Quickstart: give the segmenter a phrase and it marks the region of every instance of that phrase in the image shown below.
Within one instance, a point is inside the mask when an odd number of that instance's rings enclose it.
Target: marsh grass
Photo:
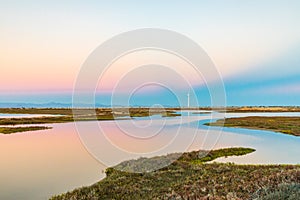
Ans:
[[[206,160],[210,161],[214,158],[221,156],[242,155],[254,151],[253,149],[243,148],[233,148],[231,149],[223,149],[212,151],[203,158],[202,162],[198,162],[201,151],[196,151],[182,154],[181,157],[170,165],[155,171],[144,173],[132,173],[114,168],[108,168],[106,171],[107,177],[92,186],[80,188],[62,195],[52,197],[52,200],[82,199],[251,199],[255,193],[263,188],[274,188],[283,183],[289,184],[294,183],[300,184],[300,166],[296,165],[237,165],[230,163],[225,164],[215,163],[206,163]],[[132,166],[140,161],[134,160]],[[128,161],[124,166],[128,168]],[[156,157],[155,162],[160,158]],[[144,158],[141,162],[145,162]]]
[[[210,123],[206,123],[205,125],[212,126],[236,127],[244,128],[257,129],[269,130],[282,133],[296,136],[300,136],[300,117],[261,117],[256,116],[252,117],[248,117],[230,118],[220,119],[215,122]]]
[[[253,194],[253,199],[258,200],[281,200],[299,200],[300,198],[300,183],[283,183],[273,187],[263,188],[255,192],[254,196]]]
[[[171,110],[158,109],[149,111],[149,108],[122,108],[113,110],[109,108],[85,109],[69,109],[61,108],[63,109],[49,108],[42,109],[36,108],[23,108],[25,109],[17,108],[0,108],[0,113],[28,114],[52,114],[55,116],[47,116],[27,118],[0,118],[0,125],[9,125],[32,124],[40,124],[59,123],[63,123],[77,121],[112,120],[118,119],[118,117],[126,117],[126,116],[134,118],[135,117],[145,117],[157,114],[162,115],[165,117],[169,117],[180,116],[180,114],[176,114],[175,111]]]
[[[5,134],[10,134],[20,132],[34,131],[39,130],[43,130],[50,129],[53,127],[41,126],[30,126],[26,127],[0,127],[0,133]]]

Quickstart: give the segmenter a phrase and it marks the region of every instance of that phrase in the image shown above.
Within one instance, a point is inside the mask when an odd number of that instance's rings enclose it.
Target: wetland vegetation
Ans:
[[[62,123],[76,121],[82,121],[105,120],[111,120],[118,119],[118,117],[132,117],[130,118],[139,117],[145,117],[153,115],[160,115],[164,117],[168,117],[181,116],[171,109],[164,109],[156,108],[152,109],[146,108],[117,108],[113,109],[107,108],[85,109],[80,109],[58,108],[1,108],[0,113],[13,114],[49,114],[54,115],[52,116],[29,117],[17,118],[0,118],[0,125],[9,125],[32,124],[39,124]]]
[[[51,127],[43,126],[28,126],[24,127],[0,127],[0,133],[5,134],[10,134],[20,132],[34,131],[38,130],[42,130],[51,129]]]
[[[206,123],[205,125],[214,126],[235,127],[243,128],[256,129],[268,130],[282,133],[296,136],[300,136],[300,117],[266,117],[256,116],[252,116],[250,117],[246,117],[230,118],[220,119],[215,122],[210,123]]]
[[[223,156],[243,155],[254,151],[253,149],[245,148],[231,148],[211,151],[203,157],[199,157],[204,151],[198,151],[183,153],[182,156],[170,165],[155,171],[142,173],[133,173],[126,171],[121,171],[122,167],[137,167],[137,164],[141,164],[139,160],[136,160],[124,162],[117,166],[106,170],[106,178],[91,186],[80,188],[68,193],[52,197],[52,200],[83,199],[204,199],[262,199],[269,194],[273,193],[277,195],[294,195],[294,193],[287,193],[288,189],[281,189],[283,185],[289,185],[285,188],[293,189],[295,184],[299,186],[300,180],[300,165],[237,165],[230,163],[224,164],[207,162]],[[150,163],[154,161],[154,165],[158,161],[160,157],[150,158]],[[165,159],[174,155],[172,154],[162,157]],[[141,163],[146,163],[144,159]]]

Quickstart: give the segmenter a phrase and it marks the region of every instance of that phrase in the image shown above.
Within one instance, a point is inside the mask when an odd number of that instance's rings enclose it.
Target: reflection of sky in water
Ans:
[[[221,158],[217,161],[233,161],[239,163],[300,163],[300,138],[273,132],[235,128],[224,128],[222,134],[219,133],[220,128],[214,127],[207,127],[201,124],[210,120],[210,115],[204,114],[195,114],[183,112],[183,117],[165,118],[158,116],[151,117],[137,118],[131,123],[127,120],[118,120],[118,125],[127,132],[124,134],[114,121],[90,122],[79,122],[83,127],[84,132],[83,137],[87,137],[89,149],[108,166],[114,165],[122,161],[143,156],[149,156],[160,155],[179,151],[239,146],[255,148],[257,151],[246,156],[238,157]],[[74,123],[66,123],[62,124],[49,124],[54,129],[5,135],[0,135],[0,155],[3,161],[0,167],[0,180],[5,180],[0,182],[0,199],[45,199],[54,194],[58,194],[85,185],[90,185],[105,175],[100,172],[106,167],[94,159],[86,150],[79,139]],[[299,113],[227,113],[226,117],[245,116],[299,116]],[[99,123],[105,132],[105,140],[100,136],[98,127]],[[107,139],[114,145],[107,145]],[[165,125],[161,128],[163,121]],[[157,134],[152,133],[157,130]]]

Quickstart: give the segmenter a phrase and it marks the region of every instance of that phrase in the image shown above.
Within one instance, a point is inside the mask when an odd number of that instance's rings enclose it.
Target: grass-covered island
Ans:
[[[269,130],[286,134],[288,134],[296,136],[300,136],[300,117],[266,117],[252,116],[250,117],[246,117],[230,118],[220,119],[215,122],[210,123],[206,123],[205,125],[214,126],[237,127],[244,128],[256,129]]]
[[[43,130],[50,129],[53,127],[43,126],[29,126],[25,127],[0,127],[0,133],[5,134],[10,134],[20,132],[34,131],[39,130]]]
[[[130,118],[141,117],[145,117],[155,115],[160,115],[163,117],[174,117],[182,115],[175,112],[175,111],[169,108],[164,109],[158,108],[118,108],[116,109],[106,108],[86,109],[56,108],[0,108],[0,113],[11,114],[29,114],[52,115],[52,116],[29,117],[13,118],[0,118],[0,126],[11,125],[45,124],[60,123],[64,123],[78,121],[112,120],[119,119],[123,120],[127,117]],[[39,126],[17,127],[12,127],[8,126],[6,127],[0,127],[0,133],[7,134],[29,131],[42,130],[52,128],[47,126]]]
[[[160,157],[164,159],[175,155],[172,154],[165,156],[146,159],[141,159],[124,162],[113,168],[107,168],[106,173],[107,177],[92,186],[80,188],[62,195],[52,197],[51,200],[64,200],[117,199],[232,199],[287,199],[296,200],[300,193],[300,165],[237,165],[229,163],[225,164],[207,162],[223,156],[244,155],[253,152],[253,149],[245,148],[231,148],[229,149],[222,149],[209,152],[197,151],[185,153],[178,159],[170,165],[161,169],[152,172],[140,173],[133,173],[119,170],[123,168],[136,170],[136,167],[147,166],[151,163],[157,163]],[[198,157],[204,153],[209,153],[202,157]]]
[[[58,108],[0,108],[0,113],[15,114],[50,114],[54,116],[49,116],[16,118],[0,118],[0,125],[9,125],[32,124],[41,124],[58,123],[73,122],[74,120],[79,121],[105,120],[111,120],[118,119],[118,117],[129,117],[133,118],[138,117],[145,117],[153,115],[160,115],[164,117],[172,117],[181,116],[178,114],[171,108],[162,109],[160,108],[118,108],[114,109],[108,108],[84,109]]]
[[[211,110],[220,112],[237,113],[241,113],[264,112],[300,112],[300,107],[298,106],[240,106],[242,107],[236,106],[233,106],[229,107],[225,107],[205,108],[202,109],[206,110]]]

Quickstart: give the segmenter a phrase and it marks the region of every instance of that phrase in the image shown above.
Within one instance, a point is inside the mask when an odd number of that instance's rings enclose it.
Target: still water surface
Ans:
[[[74,123],[52,124],[53,129],[12,134],[8,135],[0,134],[0,155],[2,159],[0,167],[0,199],[26,199],[24,200],[46,199],[55,194],[59,194],[75,188],[92,184],[104,177],[103,170],[108,166],[114,165],[122,161],[143,156],[151,156],[186,150],[187,151],[201,149],[213,149],[238,146],[255,148],[257,152],[241,157],[220,158],[216,161],[223,162],[274,164],[300,164],[300,137],[286,135],[269,131],[251,130],[236,128],[224,128],[222,132],[217,128],[211,128],[209,132],[207,127],[202,124],[210,120],[211,114],[195,114],[183,112],[183,116],[174,118],[162,118],[158,116],[150,118],[139,118],[133,121],[127,120],[94,122],[79,122],[79,131],[85,130],[86,134],[80,136],[85,140],[81,141]],[[256,116],[300,116],[300,113],[228,113],[225,117]],[[100,125],[105,134],[105,138],[99,134],[99,129],[94,124]],[[106,145],[105,141],[109,141],[111,145]],[[95,159],[100,159],[102,163]],[[87,149],[83,144],[87,145]]]

